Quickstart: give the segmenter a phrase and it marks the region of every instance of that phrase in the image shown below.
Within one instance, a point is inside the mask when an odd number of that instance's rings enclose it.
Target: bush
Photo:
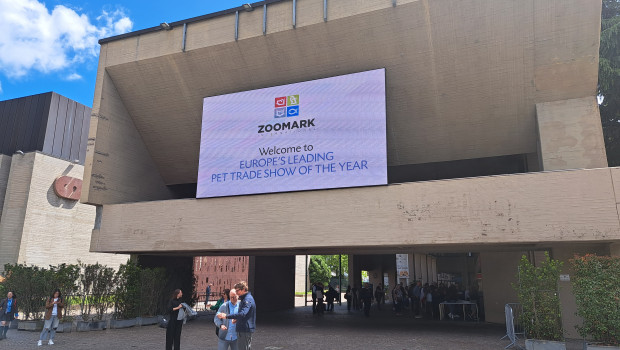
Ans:
[[[563,263],[557,260],[550,259],[548,253],[545,253],[545,261],[539,266],[534,266],[524,254],[521,259],[519,266],[518,279],[518,283],[513,285],[517,292],[519,301],[522,305],[523,311],[519,320],[524,327],[526,337],[531,339],[550,340],[557,341],[563,339],[559,296],[557,292],[560,272]]]
[[[154,316],[158,314],[159,310],[159,306],[164,295],[163,293],[166,283],[166,270],[163,268],[145,268],[141,270],[140,277],[140,299],[142,300],[141,307],[141,316]],[[194,291],[192,295],[196,295]]]
[[[189,269],[178,269],[167,272],[165,268],[141,268],[133,263],[122,264],[117,272],[112,268],[99,264],[85,264],[78,261],[76,265],[63,264],[47,268],[15,264],[5,264],[6,280],[0,284],[0,298],[4,298],[8,291],[14,291],[19,301],[19,310],[24,319],[40,319],[44,316],[46,298],[57,288],[64,294],[66,305],[79,304],[81,317],[85,322],[94,319],[102,320],[111,307],[115,306],[117,318],[132,318],[138,316],[153,316],[165,310],[168,299],[164,292],[183,281],[193,282],[193,271]],[[195,300],[195,291],[188,287],[191,293],[184,299],[191,303]],[[65,315],[70,307],[65,307]]]
[[[157,314],[162,295],[166,282],[166,270],[163,268],[156,268],[152,269],[146,268],[142,269],[132,262],[128,262],[127,264],[121,265],[117,274],[117,282],[115,304],[117,317],[127,319],[139,316],[153,316]]]
[[[81,298],[80,303],[80,307],[82,315],[82,319],[86,321],[90,320],[92,312],[94,312],[93,319],[103,320],[103,316],[110,307],[114,305],[114,292],[116,285],[117,278],[116,273],[113,269],[100,264],[84,264],[79,262],[80,271],[79,280],[79,290]]]
[[[35,266],[28,266],[21,264],[5,264],[6,280],[3,284],[6,292],[10,291],[14,292],[18,301],[19,313],[23,316],[25,320],[34,319],[42,319],[44,309],[45,299],[48,295],[49,287],[52,283],[53,277],[49,270]],[[6,294],[1,296],[4,298]]]
[[[116,316],[117,318],[128,319],[139,316],[139,311],[138,307],[140,299],[140,288],[139,284],[140,280],[140,269],[135,263],[129,262],[120,266],[117,274],[116,299],[115,297]]]
[[[604,345],[620,345],[620,257],[605,257],[593,255],[586,255],[581,257],[577,256],[570,261],[574,272],[572,283],[577,305],[577,315],[583,318],[583,326],[576,327],[581,336]]]

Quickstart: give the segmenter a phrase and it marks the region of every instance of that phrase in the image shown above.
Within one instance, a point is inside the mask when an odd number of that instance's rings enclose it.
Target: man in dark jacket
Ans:
[[[224,313],[217,314],[217,317],[221,319],[231,319],[236,320],[236,329],[238,337],[238,343],[239,349],[243,349],[250,350],[251,348],[252,335],[255,331],[256,325],[256,307],[255,302],[249,290],[246,282],[243,281],[236,284],[234,287],[240,300],[239,305],[239,311],[236,313],[228,315]]]
[[[364,286],[361,291],[360,296],[362,300],[364,309],[364,315],[367,317],[371,316],[370,315],[370,309],[373,298],[373,292],[371,288],[368,283],[365,283]]]

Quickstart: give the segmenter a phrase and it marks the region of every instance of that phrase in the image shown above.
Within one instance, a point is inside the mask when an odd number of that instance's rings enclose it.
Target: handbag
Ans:
[[[162,318],[159,322],[159,327],[162,328],[167,328],[169,320],[164,317],[165,318]]]

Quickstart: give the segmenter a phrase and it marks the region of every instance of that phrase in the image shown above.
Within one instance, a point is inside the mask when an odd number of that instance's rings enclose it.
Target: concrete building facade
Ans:
[[[576,253],[618,254],[620,238],[617,192],[620,169],[608,167],[596,98],[601,1],[581,0],[406,0],[268,1],[251,4],[254,11],[238,8],[162,26],[101,40],[101,50],[85,168],[81,202],[101,206],[100,223],[92,233],[91,250],[99,252],[177,256],[200,255],[250,255],[249,278],[258,300],[267,305],[277,282],[279,307],[293,306],[295,254],[349,254],[350,281],[359,284],[359,270],[375,271],[374,276],[396,282],[395,270],[367,256],[381,254],[408,254],[414,279],[437,280],[439,254],[476,252],[483,278],[487,321],[503,322],[503,304],[516,300],[510,284],[515,278],[519,256],[549,250],[554,257],[566,260]],[[203,97],[377,69],[386,69],[388,186],[380,186],[203,199],[195,199]],[[562,282],[565,331],[574,335],[574,302],[568,282]],[[233,235],[239,240],[221,239]]]
[[[129,255],[94,253],[90,252],[90,238],[96,215],[96,208],[78,202],[84,168],[83,161],[85,156],[87,132],[90,119],[90,109],[55,93],[48,93],[0,102],[0,121],[2,136],[0,142],[3,146],[0,156],[0,271],[4,270],[4,263],[15,263],[40,266],[57,265],[62,263],[75,264],[79,260],[85,263],[100,263],[114,268],[127,261]],[[59,187],[65,189],[70,185],[68,192],[59,191]]]

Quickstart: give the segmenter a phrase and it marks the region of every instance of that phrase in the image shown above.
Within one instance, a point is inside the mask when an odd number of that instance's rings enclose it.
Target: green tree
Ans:
[[[601,30],[599,57],[599,95],[604,97],[603,103],[600,106],[600,111],[608,161],[610,166],[620,166],[620,0],[602,0],[602,7]]]
[[[331,272],[329,267],[325,260],[325,257],[320,255],[313,255],[310,259],[309,267],[308,268],[310,280],[312,283],[319,282],[327,286],[330,276],[331,278]]]
[[[325,260],[332,274],[332,275],[337,276],[340,274],[340,270],[339,257],[341,257],[342,265],[342,274],[344,275],[348,273],[348,255],[324,255]]]

